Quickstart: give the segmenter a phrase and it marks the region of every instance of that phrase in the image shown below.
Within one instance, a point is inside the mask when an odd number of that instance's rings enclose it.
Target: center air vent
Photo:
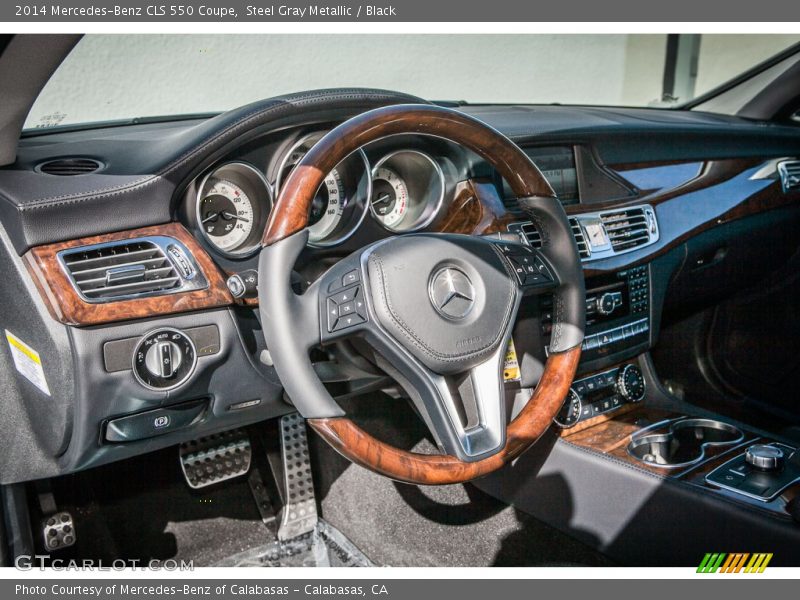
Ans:
[[[795,189],[800,188],[800,161],[786,161],[788,162],[783,162],[778,165],[778,171],[780,175],[783,190],[785,193]]]
[[[630,209],[601,213],[600,217],[612,247],[615,252],[631,249],[649,243],[650,239],[650,228],[651,224],[643,207],[636,207]]]
[[[569,217],[569,221],[582,261],[595,260],[634,250],[658,241],[659,235],[655,212],[648,204],[617,210],[612,210],[593,213],[584,213]],[[542,242],[540,233],[530,221],[508,224],[508,231],[517,234],[532,247],[541,247]],[[586,236],[591,236],[591,242]]]
[[[542,247],[542,242],[540,233],[536,227],[530,222],[511,223],[508,227],[509,231],[515,232],[521,236],[531,247],[538,248]],[[582,230],[576,218],[570,216],[569,221],[579,252],[581,259],[586,259],[591,255]]]
[[[36,167],[36,170],[43,173],[60,176],[71,176],[89,174],[97,171],[103,166],[100,162],[93,159],[85,158],[62,158],[52,160],[42,163]]]
[[[569,221],[579,252],[581,259],[589,258],[591,252],[586,240],[582,229],[576,217],[570,217]]]
[[[186,248],[175,239],[163,237],[150,237],[96,245],[63,251],[58,255],[73,284],[84,300],[94,303],[165,294],[203,288],[207,284],[199,273]]]

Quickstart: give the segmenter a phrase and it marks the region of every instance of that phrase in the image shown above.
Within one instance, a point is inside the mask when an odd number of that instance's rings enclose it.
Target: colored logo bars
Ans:
[[[733,553],[729,554],[723,553],[706,553],[697,570],[697,573],[763,573],[774,555],[771,553]]]

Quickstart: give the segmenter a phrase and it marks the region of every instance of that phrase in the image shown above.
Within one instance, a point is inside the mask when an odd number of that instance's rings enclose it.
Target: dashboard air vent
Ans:
[[[519,231],[531,247],[540,248],[542,244],[541,236],[537,228],[530,222],[525,222],[520,224],[519,225]]]
[[[85,158],[60,158],[42,163],[35,169],[46,174],[60,176],[71,176],[89,174],[97,171],[103,166],[100,162],[93,159]]]
[[[206,287],[206,282],[199,272],[185,247],[176,240],[166,237],[152,237],[101,244],[63,251],[59,255],[60,261],[80,295],[88,302],[106,302],[143,296],[158,295]]]
[[[582,229],[577,219],[573,217],[569,217],[569,222],[571,226],[573,235],[575,239],[579,252],[580,258],[585,259],[590,258],[591,252],[587,243]]]
[[[531,247],[538,248],[542,247],[542,242],[541,235],[537,228],[530,222],[513,223],[508,226],[509,231],[514,232],[521,236]],[[585,237],[578,221],[574,217],[570,217],[569,222],[578,247],[581,259],[587,259],[590,255],[590,251],[586,242]]]
[[[786,192],[800,188],[800,161],[786,161],[788,162],[783,162],[778,165],[778,171],[780,175],[783,191]]]
[[[612,247],[616,253],[650,243],[650,223],[643,207],[637,207],[629,209],[602,213],[600,217]]]

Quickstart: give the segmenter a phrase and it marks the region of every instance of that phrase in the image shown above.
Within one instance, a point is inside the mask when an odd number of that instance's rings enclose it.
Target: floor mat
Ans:
[[[264,545],[273,536],[263,524],[245,477],[200,490],[191,490],[185,482],[181,473],[176,448],[169,449],[54,480],[53,487],[59,508],[73,513],[76,529],[76,545],[56,554],[54,558],[90,558],[107,562],[120,558],[143,561],[172,559],[194,561],[196,566],[206,566],[247,549]]]
[[[395,482],[350,463],[314,435],[310,438],[315,466],[316,487],[324,518],[339,529],[376,563],[394,566],[444,566],[448,567],[577,565],[608,566],[613,564],[600,553],[546,524],[488,495],[471,485],[415,486]],[[405,402],[375,394],[358,406],[359,424],[380,439],[421,452],[436,451],[425,438],[426,430]]]
[[[369,567],[374,565],[358,548],[337,529],[320,519],[314,531],[284,542],[277,541],[240,553],[216,563],[215,567]]]

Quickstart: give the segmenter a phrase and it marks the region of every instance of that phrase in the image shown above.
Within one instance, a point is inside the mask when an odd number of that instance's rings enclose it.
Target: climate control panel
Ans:
[[[626,364],[573,382],[561,410],[554,420],[558,426],[566,429],[574,426],[581,421],[612,412],[627,404],[640,402],[645,396],[646,388],[644,377],[639,367],[633,364]]]
[[[132,369],[135,377],[140,384],[152,390],[165,391],[176,388],[188,380],[194,371],[197,361],[197,355],[194,343],[190,337],[180,330],[169,328],[162,328],[150,332],[140,339],[134,352]]]

